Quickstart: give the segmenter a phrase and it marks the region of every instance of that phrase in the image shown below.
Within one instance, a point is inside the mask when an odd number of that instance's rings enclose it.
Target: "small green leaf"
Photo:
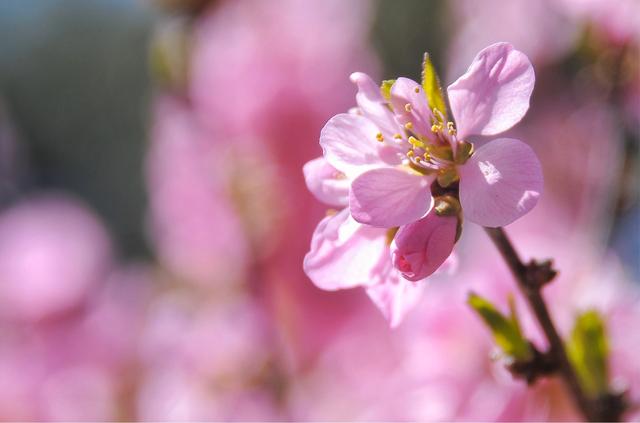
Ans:
[[[389,101],[391,96],[390,92],[391,88],[395,82],[397,80],[393,79],[389,79],[391,80],[384,80],[382,81],[380,89],[381,93],[385,100]]]
[[[431,109],[437,109],[444,117],[446,121],[447,117],[447,111],[442,90],[439,79],[428,53],[425,53],[423,61],[422,78],[422,86],[427,97],[428,103]]]
[[[567,345],[567,351],[571,362],[585,391],[593,398],[608,391],[608,347],[604,322],[599,313],[593,309],[578,315],[571,336]]]
[[[508,298],[508,303],[510,316],[510,320],[514,327],[517,331],[519,336],[522,337],[519,320],[517,314],[517,312],[515,302],[513,295],[509,295]]]
[[[526,361],[530,359],[532,353],[527,340],[522,335],[515,312],[515,308],[510,299],[511,316],[508,318],[501,313],[487,300],[471,292],[468,298],[468,303],[479,315],[489,327],[498,346],[508,355],[514,358],[515,360]]]

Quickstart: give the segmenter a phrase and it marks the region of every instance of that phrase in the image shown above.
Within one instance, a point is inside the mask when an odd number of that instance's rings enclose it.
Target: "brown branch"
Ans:
[[[556,273],[552,268],[550,261],[540,263],[533,261],[525,265],[522,261],[502,228],[484,228],[500,252],[514,276],[521,291],[527,300],[537,319],[549,343],[548,357],[556,362],[558,371],[568,388],[577,407],[589,421],[619,421],[624,408],[618,407],[603,407],[600,399],[593,400],[586,395],[579,382],[577,375],[569,361],[563,342],[551,318],[547,307],[541,293],[541,288],[555,277]]]

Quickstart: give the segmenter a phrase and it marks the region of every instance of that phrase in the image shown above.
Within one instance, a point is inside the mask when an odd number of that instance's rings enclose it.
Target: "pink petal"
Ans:
[[[385,165],[379,155],[380,144],[375,137],[379,132],[378,128],[367,118],[351,114],[338,114],[330,119],[321,131],[320,138],[320,144],[323,148],[324,156],[328,163],[351,178],[368,169]]]
[[[497,43],[486,48],[478,54],[465,74],[448,87],[448,95],[452,112],[456,122],[459,138],[464,138],[470,135],[494,135],[507,130],[520,121],[529,108],[529,100],[534,86],[535,78],[533,67],[526,55],[519,51],[514,49],[512,45],[507,43]]]
[[[452,251],[448,258],[444,262],[433,275],[444,275],[451,276],[457,273],[459,266],[459,259],[458,254],[454,251]]]
[[[489,227],[496,227],[508,225],[531,210],[537,203],[543,188],[543,178],[540,164],[533,150],[527,144],[515,139],[502,138],[494,140],[479,148],[464,166],[460,167],[460,186],[459,190],[461,203],[465,217],[478,224]]]
[[[432,275],[445,261],[450,255],[454,246],[457,227],[457,217],[438,216],[433,209],[427,216],[413,223],[401,227],[395,237],[391,247],[392,260],[394,267],[402,273],[403,277],[411,281],[417,281]]]
[[[306,162],[303,167],[303,171],[306,184],[310,192],[320,201],[330,205],[339,206],[346,206],[348,203],[349,181],[344,174],[338,171],[332,166],[322,157]]]
[[[319,224],[313,235],[310,250],[304,258],[303,267],[306,274],[318,288],[326,290],[334,290],[371,285],[380,258],[387,255],[386,231],[358,224],[349,215],[348,209],[344,209],[338,214],[324,218]]]
[[[388,106],[387,102],[383,97],[381,93],[380,88],[368,75],[360,72],[355,72],[350,77],[351,81],[355,83],[358,87],[358,92],[356,95],[356,101],[363,115],[375,124],[386,140],[394,140],[393,135],[398,134],[404,135],[403,129]]]
[[[432,114],[429,107],[425,93],[419,83],[407,78],[399,77],[391,88],[391,103],[398,119],[403,125],[409,122],[413,123],[413,131],[418,134],[428,137],[432,136],[431,128],[432,124],[431,120]]]
[[[421,297],[423,285],[411,282],[401,277],[399,272],[392,268],[387,257],[385,268],[378,273],[375,284],[367,287],[366,291],[369,297],[379,309],[392,328],[397,327],[402,321],[408,312],[415,307]]]
[[[430,178],[399,169],[393,168],[380,168],[365,172],[352,182],[349,199],[351,214],[356,221],[377,227],[390,228],[404,225],[419,219],[429,211],[433,202],[430,191]]]

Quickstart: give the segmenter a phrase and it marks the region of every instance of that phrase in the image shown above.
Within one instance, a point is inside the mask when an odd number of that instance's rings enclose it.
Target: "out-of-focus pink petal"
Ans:
[[[390,228],[404,225],[420,218],[428,212],[433,202],[430,191],[430,178],[394,168],[380,168],[365,172],[352,182],[349,199],[351,214],[356,221],[377,227]]]
[[[404,132],[395,118],[388,106],[380,91],[380,87],[366,74],[361,72],[355,72],[350,77],[351,81],[355,83],[358,87],[358,92],[356,95],[356,101],[363,115],[375,124],[386,139],[392,140],[395,134],[403,134]]]
[[[344,174],[332,167],[322,156],[306,163],[303,167],[303,171],[306,184],[311,193],[319,200],[329,205],[342,206],[346,206],[348,203],[349,181]]]
[[[373,278],[376,266],[386,249],[386,242],[385,231],[359,224],[350,217],[348,208],[335,215],[326,217],[320,222],[313,235],[310,250],[305,257],[303,265],[304,271],[316,286],[325,290],[335,290],[369,285],[373,283]]]
[[[431,127],[431,113],[424,90],[417,82],[407,78],[401,77],[396,80],[391,89],[391,103],[396,114],[399,120],[403,125],[409,122],[413,124],[413,130],[419,134],[428,137],[432,136]]]
[[[400,276],[399,272],[392,268],[387,258],[385,265],[385,271],[379,273],[378,282],[371,286],[367,287],[366,291],[369,297],[380,310],[385,318],[389,323],[390,327],[394,328],[398,326],[406,315],[417,303],[421,296],[422,289],[422,285],[411,282]]]
[[[324,156],[328,163],[351,178],[372,167],[385,166],[384,162],[380,159],[379,150],[380,144],[375,137],[380,131],[368,118],[351,114],[338,114],[330,119],[321,131],[320,138],[320,144],[323,148]]]
[[[27,199],[5,210],[0,216],[0,315],[5,318],[31,320],[40,320],[71,309],[84,301],[95,286],[105,279],[112,264],[112,248],[109,236],[101,221],[80,201],[62,194],[47,194]]]
[[[496,227],[508,225],[531,210],[537,203],[543,189],[543,177],[540,163],[532,149],[524,143],[515,139],[502,138],[492,141],[478,149],[468,162],[460,168],[460,199],[464,214],[469,220],[486,227]]]
[[[463,138],[470,135],[494,135],[507,130],[520,121],[529,108],[529,101],[535,82],[535,76],[533,68],[527,56],[507,43],[496,43],[484,49],[478,54],[465,74],[448,87],[448,95],[452,112],[456,122],[459,137]]]
[[[401,227],[395,237],[391,247],[392,260],[394,267],[402,273],[403,277],[411,281],[417,281],[425,278],[432,274],[442,265],[452,252],[454,246],[457,227],[457,218],[453,216],[438,216],[433,209],[428,215],[417,221]]]
[[[444,262],[437,270],[433,275],[446,275],[450,276],[455,274],[458,270],[459,266],[459,262],[460,260],[458,254],[454,251],[452,251],[448,258]]]

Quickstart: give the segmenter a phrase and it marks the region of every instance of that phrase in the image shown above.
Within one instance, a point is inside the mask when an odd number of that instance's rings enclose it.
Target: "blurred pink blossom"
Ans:
[[[136,352],[146,304],[150,293],[149,276],[143,267],[133,266],[117,269],[94,286],[95,290],[85,300],[82,308],[55,320],[51,319],[34,324],[30,322],[0,322],[0,418],[10,420],[103,420],[130,419],[133,415],[124,397],[130,395],[136,383],[138,360]]]
[[[491,0],[480,2],[472,0],[454,0],[448,3],[451,8],[452,24],[456,29],[452,34],[450,49],[457,53],[448,55],[449,61],[448,75],[452,77],[462,72],[478,50],[489,44],[504,41],[511,43],[529,57],[533,63],[537,65],[549,63],[564,55],[573,45],[578,36],[578,30],[558,9],[558,2],[551,0],[530,1],[526,0]]]
[[[619,0],[614,3],[606,0],[562,0],[558,2],[571,19],[577,21],[592,25],[596,30],[609,39],[612,43],[621,45],[627,42],[640,42],[640,4],[634,0]]]
[[[294,0],[263,1],[259,0],[220,1],[197,24],[194,43],[191,94],[199,115],[205,124],[213,126],[223,135],[231,135],[241,143],[243,138],[271,134],[293,139],[302,134],[312,136],[326,118],[337,110],[348,107],[348,84],[345,78],[356,65],[372,62],[372,56],[365,44],[371,17],[371,8],[366,1],[352,1],[347,4],[338,0],[330,0],[311,4]],[[289,143],[292,153],[307,144],[302,137],[296,143]]]
[[[137,401],[138,417],[143,420],[267,420],[278,419],[279,413],[274,398],[275,392],[270,379],[277,376],[266,330],[265,319],[260,312],[260,306],[246,298],[226,298],[220,303],[203,303],[189,294],[173,292],[158,297],[151,307],[141,346],[142,361],[145,365]]]
[[[374,53],[367,42],[374,8],[370,2],[333,0],[309,3],[292,0],[234,0],[217,2],[194,22],[194,40],[190,63],[191,75],[188,94],[193,106],[193,117],[206,132],[209,141],[223,147],[232,175],[232,200],[251,246],[249,284],[269,303],[291,348],[300,354],[290,354],[293,360],[301,362],[316,354],[319,348],[335,331],[335,326],[360,302],[354,296],[330,297],[309,284],[300,283],[305,277],[300,265],[309,242],[308,236],[323,212],[323,207],[313,201],[305,186],[300,170],[304,163],[315,155],[317,135],[325,121],[332,115],[348,106],[353,96],[347,75],[355,68],[371,70],[375,67]],[[229,259],[228,263],[241,267],[242,263]],[[215,221],[211,220],[208,227],[215,227]],[[328,314],[327,307],[336,312]]]
[[[189,108],[177,99],[163,97],[156,104],[151,139],[151,146],[147,156],[147,182],[149,187],[151,236],[160,260],[179,277],[206,286],[214,286],[243,281],[249,260],[249,246],[241,223],[230,199],[230,178],[229,165],[225,163],[224,149],[198,124]]]
[[[111,241],[101,222],[84,204],[65,195],[49,194],[26,199],[4,211],[0,216],[0,297],[0,313],[6,317],[39,320],[71,309],[85,299],[89,290],[97,285],[106,275],[112,260]]]

